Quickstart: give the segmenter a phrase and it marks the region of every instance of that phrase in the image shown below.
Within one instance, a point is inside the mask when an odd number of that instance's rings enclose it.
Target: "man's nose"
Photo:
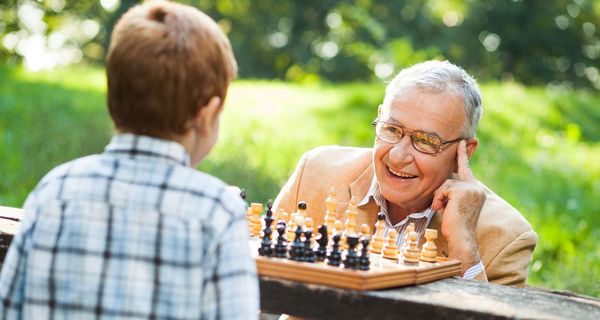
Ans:
[[[390,152],[390,160],[396,163],[407,163],[413,161],[413,154],[415,150],[411,142],[411,137],[405,134],[398,143],[394,144]]]

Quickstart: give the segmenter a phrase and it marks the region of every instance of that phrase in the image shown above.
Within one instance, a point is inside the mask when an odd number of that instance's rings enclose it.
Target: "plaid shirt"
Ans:
[[[183,147],[175,142],[128,134],[115,136],[102,154],[81,158],[58,167],[47,174],[27,199],[21,231],[14,238],[0,275],[0,319],[150,319],[215,319],[222,318],[257,319],[259,298],[255,263],[250,255],[244,202],[219,180],[190,167],[189,156]]]

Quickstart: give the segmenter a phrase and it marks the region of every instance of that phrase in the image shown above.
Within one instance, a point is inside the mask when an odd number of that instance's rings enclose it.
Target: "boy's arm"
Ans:
[[[217,306],[220,318],[229,319],[257,319],[259,307],[259,288],[255,262],[250,253],[248,228],[244,213],[240,213],[233,218],[234,219],[218,238],[218,242],[216,250],[217,256],[217,264],[215,273],[217,290]]]

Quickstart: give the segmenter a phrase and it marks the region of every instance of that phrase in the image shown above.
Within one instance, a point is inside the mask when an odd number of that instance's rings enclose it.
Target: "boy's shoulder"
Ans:
[[[45,174],[38,184],[37,189],[41,188],[51,183],[63,180],[66,176],[81,174],[86,171],[91,172],[95,171],[100,163],[100,155],[89,155],[72,160],[61,164],[55,167]]]
[[[226,211],[235,215],[243,214],[245,210],[246,205],[240,195],[232,189],[229,185],[218,178],[209,174],[190,167],[177,167],[170,182],[172,186],[177,189],[186,190],[192,195],[196,196],[200,199],[210,198],[214,201]]]

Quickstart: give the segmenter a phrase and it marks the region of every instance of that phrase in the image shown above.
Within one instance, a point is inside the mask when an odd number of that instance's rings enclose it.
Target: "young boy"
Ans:
[[[235,76],[237,67],[229,42],[213,20],[194,8],[164,1],[155,1],[136,6],[126,13],[115,26],[106,62],[109,110],[118,132],[102,154],[85,157],[59,166],[46,175],[27,199],[21,231],[15,236],[0,276],[0,319],[103,319],[108,318],[179,319],[258,318],[258,286],[255,265],[250,256],[244,204],[241,198],[228,190],[222,181],[193,169],[209,152],[217,139],[220,115],[229,84]]]

